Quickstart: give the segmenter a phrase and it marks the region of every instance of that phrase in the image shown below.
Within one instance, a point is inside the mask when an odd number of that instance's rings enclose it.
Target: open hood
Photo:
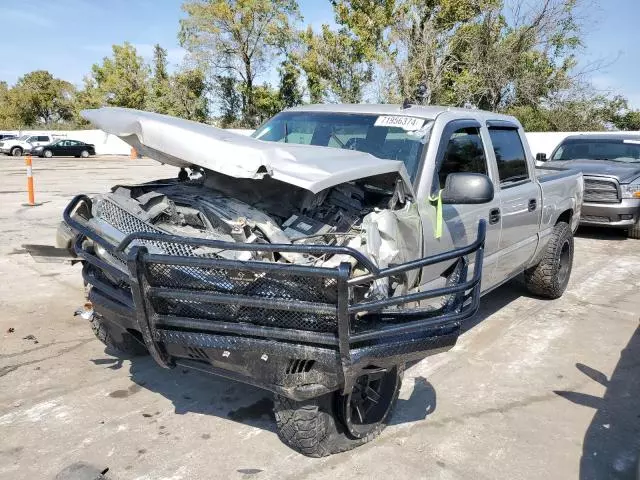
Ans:
[[[363,152],[324,147],[267,142],[238,134],[204,124],[165,115],[124,108],[109,107],[82,111],[82,117],[107,133],[115,135],[132,146],[140,153],[161,162],[179,167],[197,166],[237,178],[261,178],[266,175],[278,180],[303,188],[315,193],[339,184],[375,175],[397,172],[404,180],[407,186],[411,185],[403,162],[378,158]]]

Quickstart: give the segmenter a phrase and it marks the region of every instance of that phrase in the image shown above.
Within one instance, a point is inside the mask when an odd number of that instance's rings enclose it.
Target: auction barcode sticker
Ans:
[[[623,143],[632,144],[640,144],[640,140],[630,139],[625,139],[624,138]]]
[[[401,128],[408,131],[418,130],[422,127],[424,123],[424,119],[415,117],[405,116],[399,116],[395,115],[393,116],[380,116],[375,120],[374,126],[383,127],[390,127]]]

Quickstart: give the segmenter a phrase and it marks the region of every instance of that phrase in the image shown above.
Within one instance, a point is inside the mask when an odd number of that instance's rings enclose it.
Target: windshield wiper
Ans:
[[[288,143],[288,128],[286,120],[284,123],[284,143]]]
[[[336,136],[335,132],[331,132],[330,135],[331,139],[332,138],[339,144],[340,148],[344,148],[345,146],[345,144]]]

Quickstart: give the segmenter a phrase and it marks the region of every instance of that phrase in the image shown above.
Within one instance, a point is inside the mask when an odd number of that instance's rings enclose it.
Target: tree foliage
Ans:
[[[303,93],[300,88],[300,70],[299,68],[291,57],[287,57],[282,63],[279,69],[280,80],[278,90],[279,108],[288,108],[302,104],[303,98]]]
[[[367,55],[367,50],[363,47],[364,43],[357,39],[345,28],[334,31],[327,25],[323,25],[320,33],[316,33],[310,26],[301,36],[301,50],[298,55],[300,64],[306,75],[308,87],[312,102],[320,102],[325,101],[347,103],[358,103],[362,101],[365,87],[371,82],[373,75],[373,66]]]
[[[112,49],[113,53],[111,57],[105,57],[101,64],[93,64],[90,76],[87,80],[89,90],[97,96],[96,101],[102,105],[141,109],[145,107],[148,91],[146,87],[149,77],[149,68],[145,63],[142,57],[138,55],[135,48],[129,43],[126,42],[122,45],[113,45]]]
[[[0,98],[4,98],[6,107],[0,117],[4,117],[3,123],[12,122],[20,126],[29,126],[33,125],[46,126],[53,126],[58,123],[71,121],[73,114],[73,104],[75,89],[69,82],[54,78],[49,72],[40,70],[29,73],[18,79],[14,87],[10,91],[4,83],[0,89]]]
[[[195,121],[204,122],[208,119],[208,115],[207,86],[204,74],[200,69],[191,69],[176,73],[170,77],[170,84],[168,97],[169,109],[167,113],[171,115],[184,118]]]
[[[154,48],[152,63],[152,69],[150,82],[150,86],[146,103],[148,109],[157,113],[168,114],[171,110],[171,96],[172,92],[170,79],[167,69],[167,51],[157,43]]]
[[[182,5],[187,17],[181,20],[179,36],[182,46],[186,48],[205,70],[210,72],[213,78],[221,76],[233,78],[240,88],[241,104],[241,119],[246,126],[256,126],[258,121],[258,113],[256,105],[256,77],[271,66],[273,58],[287,47],[293,34],[291,24],[300,17],[296,0],[188,0]]]
[[[112,54],[93,66],[80,89],[44,71],[28,72],[12,86],[0,81],[0,128],[9,129],[44,126],[51,128],[88,125],[78,114],[82,109],[109,106],[137,108],[230,127],[254,127],[282,109],[303,103],[379,101],[383,102],[452,105],[510,113],[518,117],[529,131],[561,130],[640,129],[640,111],[631,109],[623,97],[594,89],[577,67],[576,57],[582,50],[585,0],[328,0],[335,14],[336,26],[300,27],[298,0],[183,0],[184,19],[180,21],[178,39],[189,55],[179,68],[169,68],[167,50],[156,44],[148,64],[131,44],[113,45]]]
[[[220,112],[220,123],[223,128],[236,127],[239,120],[241,105],[241,100],[239,92],[238,94],[237,82],[234,77],[227,75],[220,75],[214,80],[215,95],[218,100],[218,105]]]

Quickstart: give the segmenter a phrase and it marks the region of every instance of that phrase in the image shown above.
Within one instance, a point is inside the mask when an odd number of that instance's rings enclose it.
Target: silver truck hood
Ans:
[[[231,132],[208,125],[160,114],[124,108],[106,107],[80,112],[84,118],[107,133],[115,135],[135,148],[140,153],[161,162],[179,167],[197,166],[237,178],[261,178],[265,175],[316,193],[330,187],[369,176],[396,172],[404,179],[407,186],[411,185],[403,162],[394,160],[384,160],[363,152],[324,147],[267,142]]]

